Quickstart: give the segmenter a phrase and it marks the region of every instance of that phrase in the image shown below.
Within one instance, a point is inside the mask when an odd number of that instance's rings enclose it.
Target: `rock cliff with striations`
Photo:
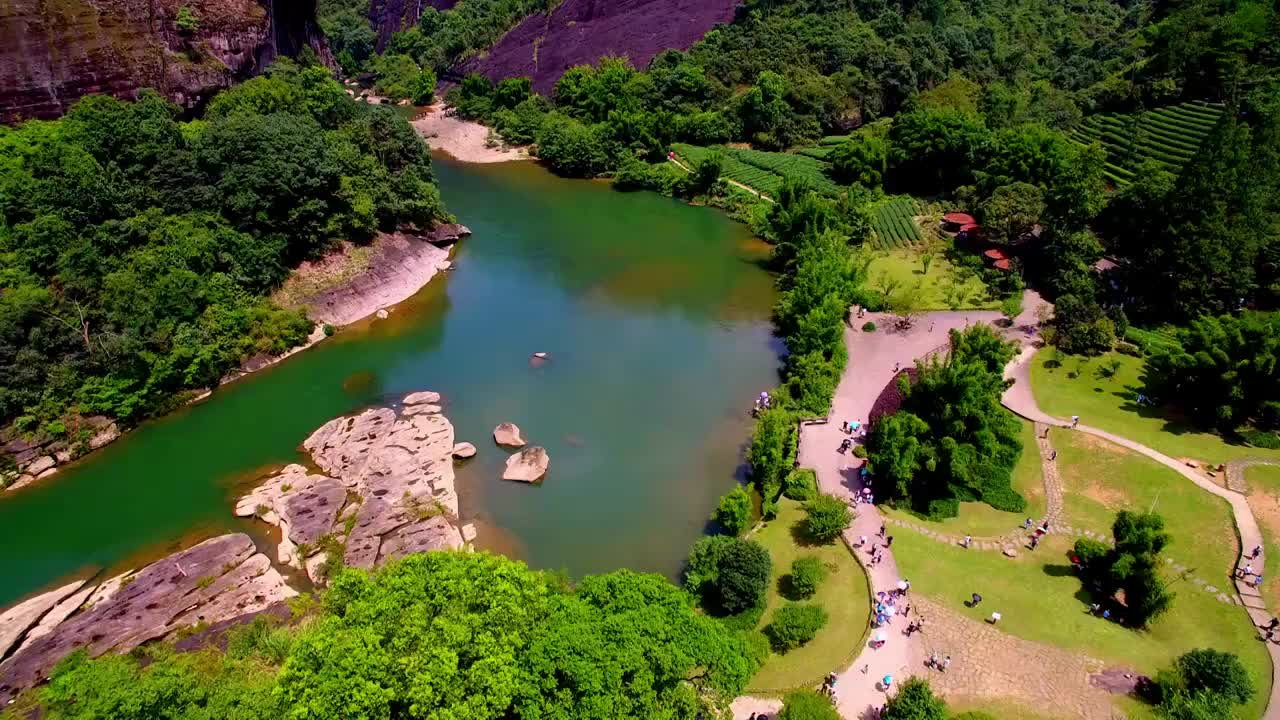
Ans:
[[[221,89],[259,73],[279,55],[292,56],[308,45],[325,61],[330,56],[315,19],[315,0],[60,0],[0,0],[0,121],[55,117],[65,112],[78,97],[98,93],[132,99],[142,88],[154,88],[183,107],[194,107]],[[179,8],[187,8],[182,28],[178,23]]]

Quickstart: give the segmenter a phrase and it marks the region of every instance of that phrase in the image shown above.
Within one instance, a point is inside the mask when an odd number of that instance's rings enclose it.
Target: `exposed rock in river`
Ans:
[[[307,569],[314,579],[320,563],[304,557],[320,552],[319,542],[326,534],[345,544],[344,563],[358,567],[370,567],[388,557],[423,550],[461,547],[463,540],[455,522],[459,511],[451,457],[455,447],[453,426],[441,413],[439,393],[424,391],[406,395],[398,415],[394,408],[373,408],[354,416],[334,419],[314,432],[304,443],[315,464],[327,474],[315,476],[299,465],[290,465],[239,501],[235,512],[242,516],[256,516],[282,528],[281,560]],[[348,494],[355,499],[344,507]]]
[[[541,447],[536,446],[526,448],[508,458],[502,479],[533,483],[542,479],[548,470],[550,461],[547,451]]]
[[[0,702],[5,702],[16,692],[41,680],[58,660],[79,647],[95,656],[111,650],[125,652],[149,640],[172,635],[179,629],[202,622],[213,623],[245,613],[255,612],[296,594],[271,565],[267,557],[257,552],[247,534],[232,534],[213,538],[148,566],[129,578],[117,591],[87,608],[50,603],[44,613],[26,615],[20,622],[0,624],[9,633],[26,634],[45,613],[55,608],[71,617],[34,638],[0,666]],[[82,582],[57,591],[63,599],[80,589]],[[75,596],[82,600],[91,597],[91,593],[82,592]]]
[[[368,247],[350,246],[321,260],[301,264],[272,299],[285,307],[305,307],[310,318],[318,323],[338,326],[350,324],[407,299],[424,287],[436,274],[448,266],[448,249],[436,245],[450,243],[470,233],[464,226],[448,224],[440,226],[420,236],[401,233],[379,234]]]
[[[234,511],[238,516],[254,516],[281,527],[280,561],[305,569],[314,582],[322,582],[329,551],[344,544],[343,559],[347,565],[367,568],[389,558],[417,552],[461,548],[465,538],[457,523],[458,500],[454,485],[454,428],[441,413],[439,393],[421,391],[404,397],[399,410],[383,407],[332,420],[314,432],[304,443],[321,475],[291,464],[239,500]],[[18,645],[19,649],[0,665],[0,704],[44,678],[57,660],[81,646],[94,656],[111,650],[125,652],[149,640],[166,637],[197,623],[213,624],[261,610],[296,594],[265,555],[258,553],[248,535],[234,534],[213,538],[125,576],[117,576],[98,585],[79,581],[29,600],[0,615],[0,658]]]
[[[467,442],[456,443],[453,449],[453,458],[462,459],[470,458],[476,455],[477,449],[474,444]]]
[[[522,437],[520,429],[514,424],[509,422],[498,425],[494,431],[494,439],[497,444],[508,447],[519,448],[527,444],[526,440]]]

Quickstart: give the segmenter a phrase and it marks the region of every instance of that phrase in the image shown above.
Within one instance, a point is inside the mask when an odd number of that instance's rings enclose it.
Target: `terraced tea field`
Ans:
[[[1123,184],[1132,181],[1139,166],[1147,160],[1154,160],[1173,172],[1177,172],[1198,153],[1205,138],[1221,118],[1224,110],[1223,106],[1198,101],[1130,115],[1104,114],[1090,116],[1071,132],[1072,138],[1082,144],[1100,143],[1107,149],[1108,159],[1105,172],[1114,183]]]
[[[924,242],[924,236],[914,217],[920,211],[918,201],[909,196],[892,196],[875,204],[872,208],[872,224],[874,235],[872,241],[875,247],[884,250],[913,247]]]
[[[835,195],[841,188],[826,175],[828,164],[818,159],[804,155],[730,148],[724,148],[725,153],[746,164],[772,172],[782,177],[805,181],[816,190],[824,194]]]
[[[720,147],[705,147],[678,143],[671,146],[677,155],[689,163],[699,163],[714,152],[719,152],[722,159],[722,177],[739,183],[770,197],[776,196],[783,183],[783,177],[776,173],[741,161]]]

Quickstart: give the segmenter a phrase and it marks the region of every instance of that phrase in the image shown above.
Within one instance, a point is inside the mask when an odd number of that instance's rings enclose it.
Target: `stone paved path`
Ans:
[[[1017,414],[1034,422],[1066,428],[1098,437],[1146,456],[1176,471],[1205,491],[1224,499],[1231,505],[1240,543],[1240,555],[1236,566],[1241,567],[1247,562],[1243,555],[1256,546],[1264,545],[1260,530],[1244,494],[1214,484],[1175,459],[1146,446],[1115,434],[1080,423],[1074,426],[1070,422],[1047,415],[1037,405],[1031,388],[1029,367],[1036,348],[1024,349],[1006,370],[1005,377],[1016,380],[1002,398],[1004,405]],[[1234,581],[1238,598],[1256,627],[1265,624],[1272,617],[1258,591],[1238,579]],[[1273,683],[1264,720],[1280,720],[1280,671],[1280,646],[1267,642],[1267,648],[1272,660]]]
[[[1001,632],[988,623],[976,621],[921,597],[914,597],[911,601],[915,609],[927,618],[922,644],[926,655],[936,652],[941,657],[951,654],[953,662],[945,673],[920,666],[918,672],[927,675],[933,688],[950,700],[1002,698],[1029,708],[1052,707],[1055,717],[1076,717],[1089,720],[1111,717],[1111,695],[1090,684],[1090,676],[1105,668],[1102,661],[1056,647],[1023,639]]]
[[[1011,697],[1032,707],[1047,706],[1085,719],[1111,716],[1110,701],[1088,683],[1089,674],[1101,668],[1100,662],[1056,648],[1010,636],[913,595],[908,602],[929,614],[925,632],[904,638],[902,618],[885,630],[890,641],[877,651],[866,646],[851,666],[839,673],[836,686],[837,708],[845,720],[869,720],[887,698],[878,681],[886,674],[893,674],[895,687],[910,676],[927,674],[944,696]],[[866,422],[877,397],[902,367],[908,367],[946,342],[948,331],[980,322],[993,324],[1001,315],[990,311],[928,313],[909,331],[890,330],[892,316],[870,313],[855,324],[874,321],[879,329],[873,334],[846,327],[844,333],[850,359],[841,380],[827,421],[802,426],[797,458],[800,466],[815,469],[820,491],[849,500],[862,489],[857,475],[863,461],[849,453],[841,455],[835,450],[846,436],[839,427],[842,420]],[[1037,424],[1038,437],[1044,435],[1044,426],[1067,427],[1071,424],[1040,411],[1030,388],[1029,364],[1034,352],[1036,309],[1045,303],[1030,290],[1024,296],[1023,311],[1005,334],[1027,345],[1005,370],[1005,377],[1015,380],[1002,398],[1006,408]],[[1142,445],[1081,424],[1073,429],[1097,436],[1161,462],[1232,505],[1243,549],[1262,544],[1261,534],[1243,494],[1210,483],[1175,460]],[[884,550],[882,562],[870,567],[867,552],[854,551],[868,573],[872,593],[892,589],[900,578],[891,550]],[[1048,516],[1061,518],[1063,489],[1055,464],[1047,462],[1048,440],[1042,437],[1037,444],[1044,465]],[[864,535],[875,541],[885,519],[874,506],[858,505],[854,523],[843,537],[852,546]],[[1237,581],[1236,593],[1256,626],[1271,618],[1258,592]],[[734,720],[746,720],[752,712],[768,712],[771,718],[780,704],[772,700],[744,697],[733,701]],[[924,666],[934,647],[954,658],[950,673],[945,676]],[[1273,687],[1264,720],[1280,720],[1280,672],[1273,672]],[[1280,667],[1280,646],[1267,644],[1274,668]],[[1003,548],[998,538],[982,540],[993,550]],[[1174,563],[1174,572],[1186,571]]]

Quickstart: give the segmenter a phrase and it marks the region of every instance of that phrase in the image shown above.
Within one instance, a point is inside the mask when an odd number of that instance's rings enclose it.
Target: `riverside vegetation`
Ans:
[[[379,231],[405,227],[425,229],[448,217],[437,194],[428,153],[406,121],[389,110],[354,102],[322,66],[303,67],[282,60],[268,74],[215,97],[199,120],[180,121],[177,107],[149,92],[133,104],[105,97],[85,97],[65,118],[0,129],[0,264],[5,290],[0,299],[0,423],[21,433],[65,438],[74,445],[77,417],[102,414],[129,424],[172,407],[186,391],[212,387],[247,356],[279,353],[304,341],[313,327],[301,312],[276,308],[266,297],[299,261],[324,254],[342,240],[366,241]]]

